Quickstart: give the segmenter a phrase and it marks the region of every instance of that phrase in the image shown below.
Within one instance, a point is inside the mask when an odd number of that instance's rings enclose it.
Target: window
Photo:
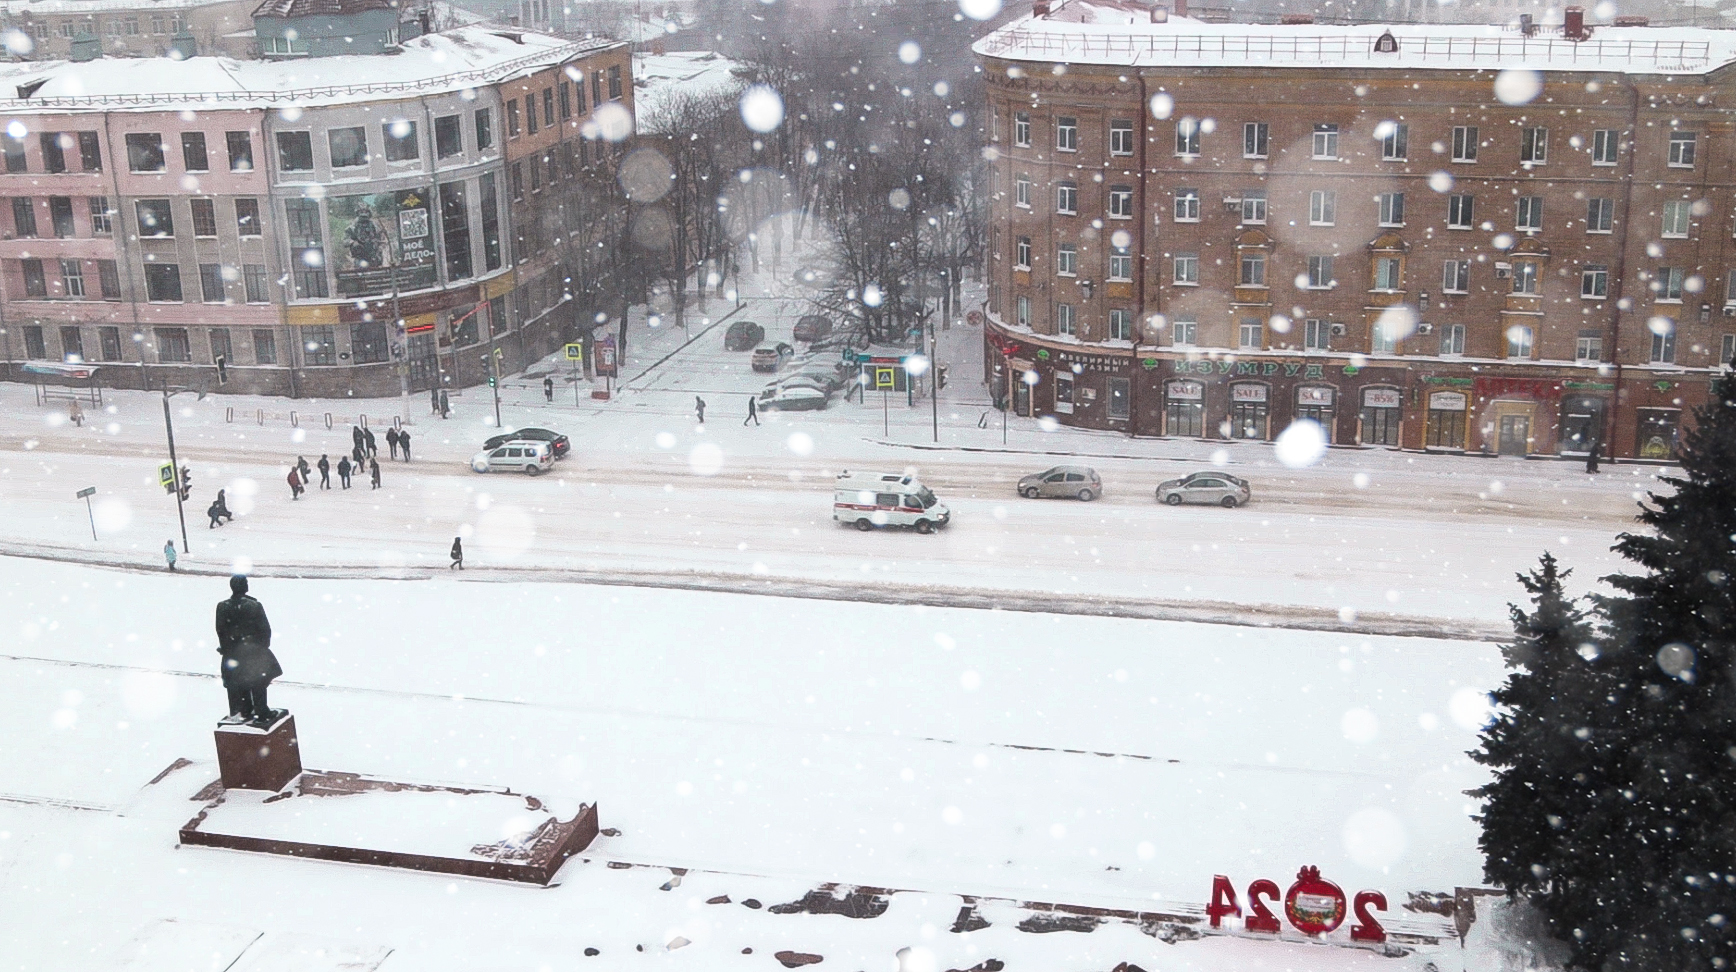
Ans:
[[[229,330],[225,328],[211,328],[208,332],[210,351],[214,363],[220,359],[227,363],[234,360]]]
[[[328,143],[332,168],[348,168],[364,166],[368,161],[368,154],[365,127],[347,127],[328,130]]]
[[[1018,326],[1029,328],[1031,322],[1031,305],[1028,297],[1020,296],[1015,300],[1015,320]]]
[[[1132,281],[1132,259],[1129,247],[1112,246],[1110,254],[1108,279],[1112,281]]]
[[[1304,329],[1304,349],[1311,351],[1329,351],[1332,325],[1328,321],[1316,319],[1306,319]]]
[[[13,220],[14,234],[16,238],[25,239],[37,237],[38,233],[35,214],[34,199],[30,197],[14,197],[11,201]]]
[[[1586,265],[1582,269],[1581,294],[1582,298],[1589,298],[1602,299],[1607,297],[1608,281],[1608,267],[1603,265]]]
[[[156,342],[158,360],[165,362],[187,363],[192,361],[187,329],[183,327],[156,327],[154,331]]]
[[[1660,318],[1653,320],[1649,362],[1667,364],[1674,363],[1675,355],[1675,322],[1667,318]]]
[[[382,125],[385,158],[389,162],[413,161],[419,158],[419,143],[416,122],[402,119]]]
[[[39,325],[28,325],[24,327],[25,353],[27,358],[38,359],[47,359],[47,354],[43,327]]]
[[[1685,238],[1689,235],[1691,206],[1687,200],[1674,200],[1665,202],[1663,206],[1662,235],[1666,238]]]
[[[1339,127],[1335,124],[1315,124],[1312,141],[1312,154],[1314,159],[1338,159]]]
[[[1672,132],[1669,137],[1668,152],[1668,166],[1673,167],[1691,168],[1695,165],[1696,143],[1697,134],[1690,132]]]
[[[1374,261],[1374,289],[1384,291],[1396,291],[1401,289],[1400,270],[1400,259],[1396,257],[1377,257]]]
[[[139,19],[135,16],[128,16],[123,21],[123,34],[126,36],[137,36],[140,31],[140,24]]]
[[[1522,164],[1544,164],[1547,160],[1548,129],[1543,127],[1527,127],[1522,130],[1520,160]]]
[[[314,199],[291,199],[284,202],[291,255],[292,276],[298,297],[304,299],[328,296],[327,278],[325,273],[319,203]]]
[[[1516,228],[1520,231],[1542,231],[1542,216],[1543,196],[1523,196],[1518,198],[1516,210]]]
[[[1382,159],[1388,161],[1405,161],[1408,157],[1408,125],[1404,123],[1390,123],[1385,126],[1388,130],[1381,138],[1382,152]]]
[[[1177,253],[1172,259],[1172,270],[1173,282],[1177,285],[1197,285],[1199,281],[1198,277],[1199,269],[1199,258],[1197,254],[1189,253]]]
[[[1377,196],[1377,201],[1379,213],[1377,222],[1382,226],[1402,226],[1404,222],[1404,193],[1382,193]]]
[[[45,298],[47,294],[46,280],[42,260],[35,258],[28,258],[20,261],[24,283],[26,297],[33,298]]]
[[[1200,123],[1192,117],[1185,117],[1176,123],[1175,134],[1175,154],[1179,156],[1196,156],[1200,154]]]
[[[1525,359],[1530,358],[1533,348],[1533,329],[1527,326],[1515,325],[1508,328],[1506,332],[1506,358]]]
[[[1449,229],[1472,229],[1474,225],[1474,197],[1467,194],[1457,194],[1448,196],[1448,208],[1447,225]]]
[[[1127,156],[1133,155],[1134,150],[1134,142],[1133,123],[1129,120],[1111,120],[1110,125],[1110,155]]]
[[[1469,276],[1470,260],[1447,260],[1443,262],[1442,291],[1449,293],[1469,293]]]
[[[1592,146],[1592,165],[1609,166],[1617,165],[1618,138],[1618,132],[1614,130],[1596,130],[1594,134]]]
[[[1194,346],[1197,342],[1197,320],[1191,317],[1178,317],[1172,322],[1171,335],[1172,343],[1181,346]]]
[[[122,360],[119,328],[115,326],[99,326],[98,331],[101,357],[102,361],[118,361]]]
[[[1307,285],[1309,289],[1327,289],[1332,287],[1335,283],[1333,272],[1334,257],[1327,255],[1308,257],[1308,266]]]
[[[1056,306],[1056,333],[1060,335],[1076,335],[1077,330],[1075,312],[1075,308],[1069,304],[1062,303]]]
[[[8,134],[0,135],[0,148],[3,148],[6,173],[22,173],[27,171],[27,167],[24,143],[21,139]]]
[[[102,157],[100,140],[96,131],[80,131],[78,135],[78,143],[81,160],[81,166],[85,172],[102,172]]]
[[[543,122],[546,127],[552,127],[555,123],[554,98],[553,87],[543,89],[542,95],[543,113]]]
[[[266,266],[259,264],[244,264],[242,268],[246,303],[269,303],[269,296]]]
[[[1188,188],[1179,188],[1175,190],[1174,207],[1174,218],[1176,222],[1200,222],[1200,197],[1198,189]]]
[[[1032,251],[1032,245],[1030,236],[1019,236],[1016,241],[1015,250],[1015,268],[1024,269],[1029,269],[1031,265]]]
[[[130,170],[134,172],[161,172],[166,171],[165,151],[159,133],[130,133],[125,136]]]
[[[286,172],[312,171],[314,167],[310,132],[278,132],[276,135],[280,158],[280,168]]]
[[[178,264],[146,263],[145,268],[148,300],[154,302],[180,302],[183,298]]]
[[[1246,287],[1264,287],[1266,283],[1266,270],[1267,258],[1264,252],[1249,252],[1241,254],[1239,262],[1239,285]]]
[[[1129,379],[1123,378],[1107,377],[1105,383],[1106,389],[1108,419],[1127,421],[1131,415],[1131,383]]]
[[[199,269],[202,301],[206,303],[226,303],[226,298],[223,274],[223,267],[219,264],[200,264]]]
[[[93,235],[112,235],[112,212],[108,205],[108,198],[104,196],[90,196],[87,200]]]
[[[378,321],[352,323],[350,327],[351,347],[351,362],[357,364],[379,363],[388,360],[389,350],[386,323]]]
[[[529,160],[529,188],[532,193],[540,193],[542,186],[542,170],[540,157],[533,156]]]
[[[1650,285],[1655,301],[1680,302],[1683,296],[1685,269],[1678,267],[1659,267]]]
[[[1371,353],[1378,354],[1396,354],[1398,349],[1399,336],[1391,331],[1386,323],[1377,322],[1371,330]]]
[[[472,275],[472,264],[467,202],[463,183],[447,183],[439,186],[440,214],[445,247],[448,279],[455,280]]]
[[[491,110],[487,108],[477,109],[474,115],[476,150],[480,152],[492,146],[492,123]]]
[[[514,200],[520,200],[524,199],[523,167],[521,162],[513,162],[508,171],[510,192]]]
[[[1611,233],[1613,224],[1613,200],[1609,198],[1590,198],[1587,203],[1586,232],[1591,233]]]
[[[202,132],[182,132],[181,139],[184,166],[187,172],[202,172],[210,170],[205,137]]]
[[[498,270],[502,263],[498,200],[495,175],[491,173],[484,173],[479,178],[479,188],[481,207],[481,222],[485,270]]]
[[[252,339],[255,363],[259,365],[273,365],[277,363],[277,356],[275,344],[275,332],[265,329],[257,329],[252,331]]]
[[[1258,318],[1242,318],[1239,323],[1238,330],[1238,348],[1245,350],[1258,350],[1263,348],[1264,325]]]
[[[623,89],[621,68],[619,65],[609,66],[608,76],[609,90],[609,96],[612,101],[622,97]]]
[[[1464,353],[1466,330],[1465,326],[1461,324],[1450,324],[1441,328],[1440,347],[1440,354],[1444,356],[1462,355]]]
[[[603,101],[602,88],[601,86],[602,76],[600,72],[593,72],[591,76],[592,100],[594,104],[600,105]]]
[[[261,237],[262,231],[258,199],[242,197],[234,200],[238,237]]]
[[[190,202],[195,237],[217,237],[217,224],[214,199],[208,198],[194,198]]]
[[[1592,331],[1588,332],[1582,331],[1576,340],[1575,361],[1580,363],[1593,362],[1600,362],[1602,358],[1602,337],[1598,332]]]
[[[1116,219],[1130,219],[1133,215],[1133,192],[1132,187],[1123,185],[1112,185],[1109,190],[1109,217]]]
[[[1250,122],[1244,124],[1242,153],[1244,158],[1267,158],[1269,149],[1267,123]]]
[[[1539,266],[1536,262],[1528,261],[1514,263],[1512,270],[1512,294],[1536,295],[1539,291]]]
[[[102,300],[120,300],[122,296],[117,264],[115,260],[97,260],[97,265],[99,273],[99,284]]]
[[[1468,163],[1476,162],[1478,154],[1478,128],[1474,126],[1455,126],[1452,133],[1451,159],[1453,162]]]
[[[1241,198],[1241,221],[1245,224],[1264,224],[1267,220],[1267,196],[1265,190],[1245,190]]]
[[[40,147],[44,165],[44,171],[50,173],[63,173],[67,171],[65,155],[62,145],[61,134],[54,132],[44,132],[39,135]]]
[[[442,159],[462,154],[463,150],[461,119],[457,114],[435,118],[436,156]]]
[[[1111,309],[1109,313],[1109,340],[1127,341],[1133,339],[1132,312],[1126,309]]]
[[[1719,363],[1729,365],[1736,361],[1736,334],[1727,334],[1722,336]]]
[[[250,131],[229,131],[224,133],[229,167],[232,172],[245,172],[252,171],[254,167]]]
[[[174,237],[174,231],[171,204],[169,199],[142,199],[135,202],[139,237]]]
[[[1015,179],[1015,206],[1026,208],[1031,208],[1031,197],[1032,183],[1028,176],[1020,175]]]
[[[1057,245],[1056,262],[1057,274],[1063,276],[1072,276],[1076,274],[1076,244],[1066,243]]]
[[[65,297],[74,298],[82,298],[86,296],[86,292],[82,261],[77,259],[68,259],[64,258],[59,261]]]
[[[563,120],[572,118],[572,109],[569,83],[563,78],[557,86],[560,116]]]
[[[1322,226],[1335,225],[1336,195],[1334,191],[1315,190],[1310,193],[1310,211],[1309,220],[1311,225]]]
[[[1078,191],[1077,184],[1071,181],[1062,181],[1057,184],[1057,214],[1073,215],[1077,213],[1078,197]]]
[[[1029,113],[1021,111],[1014,114],[1013,139],[1016,147],[1031,147],[1031,119]]]
[[[1056,146],[1058,150],[1072,152],[1078,150],[1078,133],[1077,118],[1070,116],[1061,116],[1056,119]]]
[[[303,340],[304,363],[309,366],[331,366],[337,364],[337,358],[334,329],[331,325],[302,327],[299,334]]]

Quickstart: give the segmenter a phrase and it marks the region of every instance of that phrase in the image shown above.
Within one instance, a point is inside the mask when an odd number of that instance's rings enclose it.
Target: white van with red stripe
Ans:
[[[907,526],[926,534],[950,521],[950,510],[938,501],[932,492],[911,474],[845,472],[837,477],[834,502],[834,519],[865,531],[877,526]]]

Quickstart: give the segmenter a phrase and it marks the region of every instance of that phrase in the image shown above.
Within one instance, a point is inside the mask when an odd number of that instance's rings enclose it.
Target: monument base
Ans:
[[[280,791],[303,772],[294,717],[286,712],[269,726],[262,728],[251,725],[220,725],[214,733],[222,784],[227,789]]]

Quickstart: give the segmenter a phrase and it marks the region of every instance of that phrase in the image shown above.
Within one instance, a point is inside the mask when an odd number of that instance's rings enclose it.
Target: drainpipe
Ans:
[[[1615,292],[1609,327],[1610,336],[1607,360],[1614,365],[1614,392],[1612,396],[1610,413],[1605,422],[1605,428],[1599,430],[1600,444],[1608,445],[1609,461],[1617,462],[1614,445],[1610,443],[1619,415],[1623,394],[1623,367],[1620,354],[1622,304],[1626,301],[1625,268],[1631,226],[1632,196],[1638,125],[1639,90],[1632,80],[1624,80],[1629,96],[1627,124],[1628,143],[1622,174],[1623,183],[1622,230],[1618,237],[1615,263],[1613,267]]]
[[[1146,76],[1142,70],[1139,74],[1140,95],[1139,99],[1141,124],[1138,130],[1140,138],[1134,155],[1138,169],[1139,210],[1134,219],[1139,226],[1140,268],[1136,283],[1136,305],[1139,318],[1134,327],[1133,353],[1130,359],[1129,382],[1129,438],[1137,438],[1141,414],[1138,409],[1137,388],[1142,369],[1140,353],[1141,340],[1145,335],[1149,309],[1146,304],[1147,280],[1149,273],[1149,254],[1156,225],[1155,220],[1149,231],[1144,221],[1148,201],[1147,184],[1146,153],[1149,140],[1149,107]]]
[[[103,112],[102,135],[108,140],[106,170],[109,177],[114,208],[110,217],[111,237],[115,245],[116,269],[132,319],[135,334],[142,334],[142,322],[140,318],[138,296],[131,258],[127,251],[126,216],[118,178],[119,166],[126,157],[124,153],[116,154],[112,129],[114,113]],[[144,358],[144,340],[132,342],[138,354],[142,390],[149,390]],[[142,261],[137,271],[143,273]]]

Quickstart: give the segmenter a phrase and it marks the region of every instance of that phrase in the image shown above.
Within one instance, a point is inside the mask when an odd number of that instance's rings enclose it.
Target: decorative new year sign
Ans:
[[[1318,867],[1306,866],[1299,870],[1296,880],[1282,896],[1285,917],[1294,928],[1310,937],[1327,934],[1339,928],[1350,910],[1345,893],[1338,885],[1321,877]],[[1265,901],[1279,901],[1280,887],[1272,880],[1260,879],[1250,883],[1247,889],[1248,913],[1244,919],[1245,930],[1256,933],[1279,934],[1282,925]],[[1382,943],[1386,941],[1386,931],[1369,910],[1386,911],[1388,902],[1379,891],[1365,890],[1354,895],[1354,911],[1357,921],[1351,926],[1350,937],[1356,942]],[[1211,898],[1206,910],[1212,928],[1220,928],[1225,916],[1243,917],[1243,912],[1230,879],[1224,875],[1214,875]]]

